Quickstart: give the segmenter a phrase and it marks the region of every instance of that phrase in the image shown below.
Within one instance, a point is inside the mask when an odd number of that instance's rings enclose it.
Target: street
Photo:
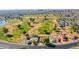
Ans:
[[[57,44],[55,48],[54,47],[42,46],[29,46],[16,44],[8,43],[0,42],[0,49],[23,49],[21,48],[29,49],[68,49],[75,45],[77,45],[78,42],[74,42],[66,44],[58,45]]]

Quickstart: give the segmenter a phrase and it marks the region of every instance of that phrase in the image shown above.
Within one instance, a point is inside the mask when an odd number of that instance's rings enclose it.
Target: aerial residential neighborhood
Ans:
[[[44,9],[35,10],[31,9],[33,10],[0,10],[0,48],[3,49],[43,49],[41,48],[46,49],[78,49],[79,47],[79,11],[77,8],[76,10],[72,9],[65,9],[67,10],[63,9],[64,10],[60,9],[48,9],[42,10]]]

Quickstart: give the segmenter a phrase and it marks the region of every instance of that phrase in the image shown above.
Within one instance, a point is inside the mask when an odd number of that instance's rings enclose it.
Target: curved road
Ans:
[[[42,46],[28,46],[24,45],[14,44],[10,43],[0,42],[0,49],[20,49],[25,47],[26,49],[68,49],[75,45],[77,45],[78,42],[74,42],[66,44],[58,45],[57,44],[55,48],[54,47]]]

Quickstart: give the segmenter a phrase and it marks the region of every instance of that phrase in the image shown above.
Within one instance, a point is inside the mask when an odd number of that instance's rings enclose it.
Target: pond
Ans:
[[[0,27],[5,25],[6,23],[6,21],[5,20],[1,20],[0,23]]]

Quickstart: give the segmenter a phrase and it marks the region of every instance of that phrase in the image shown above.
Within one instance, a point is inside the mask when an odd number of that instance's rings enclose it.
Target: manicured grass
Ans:
[[[11,41],[11,38],[8,38],[3,31],[3,28],[0,28],[0,40]]]
[[[54,24],[53,26],[52,22],[49,22],[49,21],[45,23],[42,23],[42,27],[41,27],[37,30],[41,33],[39,34],[47,34],[48,32],[48,34],[52,32],[54,28]]]
[[[27,24],[23,23],[22,22],[21,27],[23,29],[21,29],[16,26],[13,31],[13,35],[15,36],[19,36],[19,35],[23,34],[24,30],[26,32],[29,30],[30,26],[26,23]]]

